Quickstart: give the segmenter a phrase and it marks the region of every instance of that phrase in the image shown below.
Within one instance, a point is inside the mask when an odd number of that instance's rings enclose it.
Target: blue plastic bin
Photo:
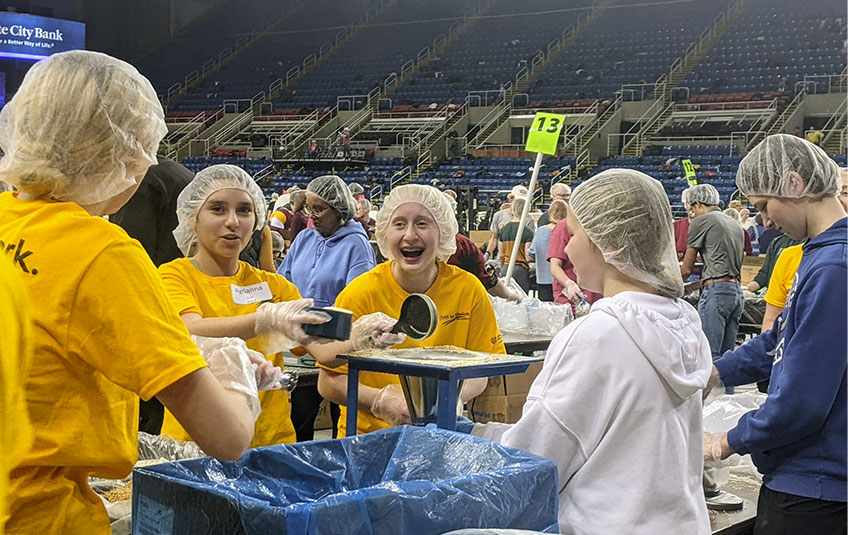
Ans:
[[[556,463],[534,455],[471,436],[435,428],[406,426],[354,437],[253,449],[237,462],[221,462],[209,457],[135,469],[133,476],[133,535],[201,534],[206,535],[302,534],[435,535],[462,528],[515,528],[557,533],[557,478]]]

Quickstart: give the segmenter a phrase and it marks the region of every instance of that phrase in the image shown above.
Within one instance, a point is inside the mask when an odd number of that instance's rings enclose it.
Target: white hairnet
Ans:
[[[590,178],[575,189],[570,204],[572,212],[592,242],[603,254],[605,261],[626,275],[646,283],[667,297],[680,297],[683,293],[683,285],[676,253],[670,207],[666,193],[660,182],[641,172],[627,169],[609,169]]]
[[[349,188],[339,176],[333,175],[323,175],[312,180],[307,186],[307,191],[317,196],[338,212],[342,220],[347,221],[353,219],[356,211],[352,194]]]
[[[685,197],[688,205],[693,205],[698,202],[699,202],[705,205],[716,206],[720,204],[720,196],[716,188],[710,184],[698,184],[687,189]]]
[[[837,195],[840,190],[840,186],[838,166],[820,147],[797,136],[786,134],[775,134],[767,137],[747,154],[740,163],[737,173],[736,182],[738,188],[746,195],[756,195],[794,198],[809,197],[815,198]],[[794,191],[790,177],[791,173],[797,173],[803,184],[803,191]]]
[[[173,233],[179,248],[187,256],[192,256],[196,253],[197,241],[196,221],[201,208],[210,195],[223,189],[238,189],[246,192],[253,201],[255,220],[253,231],[260,229],[265,224],[266,212],[265,200],[261,190],[248,173],[239,167],[227,164],[221,164],[208,167],[197,173],[192,181],[182,190],[177,200],[177,212],[178,224]]]
[[[0,164],[0,178],[30,194],[89,205],[107,200],[134,186],[156,161],[158,144],[167,132],[162,107],[150,82],[129,64],[104,54],[90,51],[70,51],[53,55],[33,65],[27,73],[17,93],[0,113],[0,144],[5,154]]]
[[[455,237],[458,232],[458,226],[455,215],[455,211],[445,194],[432,186],[412,184],[400,186],[393,188],[376,216],[376,227],[375,234],[377,243],[383,256],[392,260],[391,248],[387,242],[387,233],[390,219],[397,208],[401,205],[407,203],[417,203],[422,205],[431,213],[439,230],[439,239],[436,260],[445,261],[456,251],[456,241]]]
[[[364,187],[359,184],[355,182],[353,182],[348,185],[349,190],[350,190],[352,195],[357,196],[358,196],[364,193]]]
[[[522,185],[517,185],[512,188],[511,193],[514,197],[526,197],[528,193],[528,188]]]
[[[690,188],[685,188],[681,193],[681,198],[682,206],[684,207],[688,206],[687,197]]]
[[[571,190],[570,186],[562,182],[557,183],[552,185],[550,189],[550,193],[553,197],[553,195],[571,195]]]

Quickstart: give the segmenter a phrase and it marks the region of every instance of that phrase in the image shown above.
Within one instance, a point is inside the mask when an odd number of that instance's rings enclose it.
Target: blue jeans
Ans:
[[[725,352],[734,348],[739,328],[739,320],[743,310],[744,300],[740,285],[732,280],[728,282],[718,282],[702,287],[698,304],[698,311],[702,323],[702,327],[710,346],[713,362],[721,357]],[[732,388],[728,388],[728,393],[732,393]]]

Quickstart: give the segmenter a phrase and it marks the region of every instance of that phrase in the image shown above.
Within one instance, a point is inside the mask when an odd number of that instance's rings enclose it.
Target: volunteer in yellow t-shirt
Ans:
[[[34,444],[10,475],[8,534],[32,535],[71,534],[109,535],[109,519],[101,499],[88,487],[88,477],[121,478],[129,474],[137,458],[138,398],[158,397],[177,417],[207,454],[234,460],[242,454],[252,437],[251,403],[258,407],[256,375],[245,353],[217,351],[204,360],[169,301],[154,266],[139,243],[100,216],[116,212],[133,194],[149,166],[156,162],[156,148],[166,131],[162,109],[152,85],[129,64],[89,50],[58,53],[32,66],[15,96],[0,113],[0,146],[5,154],[0,165],[0,179],[17,187],[19,191],[0,194],[0,244],[21,278],[31,303],[33,357],[25,387],[25,399],[34,432]]]
[[[24,393],[24,387],[32,354],[31,323],[29,304],[20,279],[13,269],[11,263],[4,258],[0,258],[0,347],[0,452],[0,535],[4,533],[4,527],[8,509],[8,488],[10,470],[20,462],[32,444],[33,432],[28,415]]]
[[[803,243],[794,246],[785,248],[780,254],[776,262],[769,281],[767,291],[764,297],[766,308],[761,327],[763,332],[772,329],[775,319],[783,310],[803,254]]]
[[[505,353],[504,347],[491,304],[484,288],[476,277],[444,261],[455,251],[457,227],[455,216],[445,196],[438,189],[421,185],[406,185],[393,189],[377,216],[376,238],[382,254],[390,260],[353,280],[337,297],[336,306],[351,310],[356,318],[375,313],[382,313],[392,318],[399,317],[402,301],[412,293],[426,293],[434,302],[439,314],[438,326],[432,336],[420,341],[407,339],[398,344],[399,348],[450,345],[483,352]],[[367,372],[360,372],[358,433],[370,432],[393,425],[409,422],[408,410],[396,375]],[[319,375],[319,390],[324,397],[342,405],[346,404],[347,376],[346,367],[327,368],[342,363],[334,357],[364,345],[355,323],[350,341],[324,345],[310,350],[323,365]],[[480,393],[487,383],[485,379],[467,380],[461,395],[464,401]],[[340,437],[345,433],[346,411],[343,406],[339,422]],[[383,327],[391,328],[395,320],[387,319]]]
[[[181,193],[177,201],[178,226],[174,232],[179,248],[188,256],[160,266],[159,271],[172,302],[192,334],[207,337],[236,337],[245,340],[250,349],[269,355],[272,363],[283,367],[282,354],[275,352],[314,340],[304,333],[300,325],[304,323],[323,323],[325,316],[305,311],[313,300],[302,299],[296,287],[280,275],[261,270],[239,260],[239,253],[249,245],[252,233],[265,222],[265,203],[261,190],[248,173],[234,165],[215,165],[200,171]],[[256,424],[252,447],[296,442],[295,432],[291,420],[287,392],[272,388],[259,394],[262,410]],[[161,432],[181,440],[189,438],[170,413],[166,412]],[[283,333],[282,345],[267,336],[276,333]]]

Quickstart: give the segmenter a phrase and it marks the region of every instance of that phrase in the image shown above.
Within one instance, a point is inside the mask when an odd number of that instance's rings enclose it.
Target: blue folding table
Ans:
[[[347,436],[356,435],[357,424],[359,372],[367,371],[436,379],[438,383],[437,412],[435,422],[439,428],[456,430],[456,409],[459,381],[466,379],[523,373],[531,364],[542,361],[542,357],[525,357],[491,354],[478,363],[460,357],[455,360],[433,360],[396,358],[405,349],[367,352],[359,355],[342,355],[338,357],[348,361],[347,417],[346,422]],[[434,352],[445,348],[433,348]]]

